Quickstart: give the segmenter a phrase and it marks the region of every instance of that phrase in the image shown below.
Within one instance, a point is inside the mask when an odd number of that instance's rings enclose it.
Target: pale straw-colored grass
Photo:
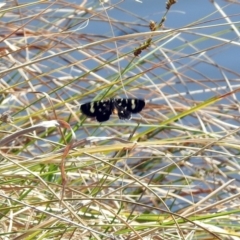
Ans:
[[[231,54],[230,50],[239,51],[239,14],[230,14],[229,7],[240,8],[239,4],[233,3],[220,8],[220,1],[206,3],[215,12],[199,20],[177,28],[168,24],[169,11],[165,11],[165,3],[160,1],[152,15],[156,17],[157,29],[153,33],[149,29],[149,19],[123,7],[121,2],[111,3],[83,1],[81,5],[68,1],[38,1],[25,4],[10,1],[1,5],[1,82],[1,134],[0,203],[1,213],[0,239],[191,239],[240,239],[239,214],[240,196],[239,133],[239,72],[224,65],[223,59]],[[108,122],[100,123],[82,115],[79,110],[80,103],[111,97],[145,98],[146,106],[140,114],[134,115],[131,121],[120,121],[114,114]],[[170,7],[171,14],[178,10],[180,2]],[[132,21],[119,19],[121,15],[131,17]],[[231,62],[233,66],[240,61],[234,57]],[[136,49],[141,50],[139,56],[133,56]],[[191,5],[193,12],[199,11]],[[176,23],[180,15],[176,14]]]

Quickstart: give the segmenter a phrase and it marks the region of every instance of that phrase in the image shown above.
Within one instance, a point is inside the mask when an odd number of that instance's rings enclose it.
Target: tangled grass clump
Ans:
[[[0,133],[1,161],[0,180],[1,216],[0,239],[184,239],[235,239],[239,238],[239,131],[239,73],[235,67],[236,58],[231,56],[238,51],[239,10],[236,1],[220,7],[220,1],[210,1],[204,4],[212,10],[211,14],[204,13],[199,20],[190,20],[192,15],[198,16],[199,10],[196,2],[186,4],[182,1],[169,1],[152,6],[151,1],[132,2],[127,5],[123,2],[84,1],[78,5],[67,1],[42,1],[17,4],[13,0],[1,5],[1,90]],[[116,98],[145,99],[145,107],[129,121],[120,120],[114,113],[108,121],[101,123],[86,117],[80,111],[81,103]],[[179,22],[185,18],[178,13],[184,10],[188,22],[179,28]]]

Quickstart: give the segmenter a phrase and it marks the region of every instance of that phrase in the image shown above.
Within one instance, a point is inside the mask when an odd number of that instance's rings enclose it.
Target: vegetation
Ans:
[[[187,4],[182,1],[135,1],[122,1],[83,1],[78,4],[71,1],[28,1],[22,2],[8,1],[0,7],[1,19],[1,114],[0,139],[1,155],[0,182],[1,214],[0,239],[126,239],[130,240],[149,239],[240,239],[239,206],[240,167],[239,154],[239,62],[235,55],[239,49],[239,6],[238,2],[209,1],[205,3],[211,13],[196,21],[197,17],[180,27],[181,7],[185,4],[187,18],[199,11],[196,1]],[[113,114],[108,122],[99,123],[93,118],[88,118],[80,112],[80,104],[114,97],[146,99],[146,107],[129,121],[120,120]],[[141,3],[155,11],[145,15],[140,14]],[[126,3],[137,6],[134,12]]]

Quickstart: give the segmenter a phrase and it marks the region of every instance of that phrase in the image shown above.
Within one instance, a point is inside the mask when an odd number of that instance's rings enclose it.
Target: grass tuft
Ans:
[[[78,4],[71,1],[39,1],[22,3],[10,0],[0,6],[1,27],[0,96],[1,105],[0,114],[1,155],[0,180],[0,219],[0,239],[132,239],[236,239],[240,238],[239,207],[239,150],[239,73],[234,53],[239,49],[239,10],[235,15],[234,10],[240,8],[236,1],[220,7],[221,1],[209,1],[205,4],[211,12],[194,18],[189,15],[199,13],[197,3],[184,4],[184,1],[159,1],[152,7],[152,1],[143,1],[142,3],[131,1],[137,8],[120,1],[84,1]],[[145,99],[146,105],[141,113],[134,115],[131,121],[122,121],[114,114],[109,121],[100,124],[93,119],[85,117],[79,110],[80,104],[113,97]],[[181,11],[186,11],[188,22],[180,26]],[[146,10],[142,16],[140,7]]]

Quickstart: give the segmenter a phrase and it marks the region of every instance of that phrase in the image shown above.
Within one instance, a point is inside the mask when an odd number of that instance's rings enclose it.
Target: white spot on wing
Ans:
[[[131,108],[134,110],[136,108],[135,99],[132,99],[131,102]]]
[[[94,103],[95,102],[91,102],[90,105],[90,112],[93,113],[95,112]]]

